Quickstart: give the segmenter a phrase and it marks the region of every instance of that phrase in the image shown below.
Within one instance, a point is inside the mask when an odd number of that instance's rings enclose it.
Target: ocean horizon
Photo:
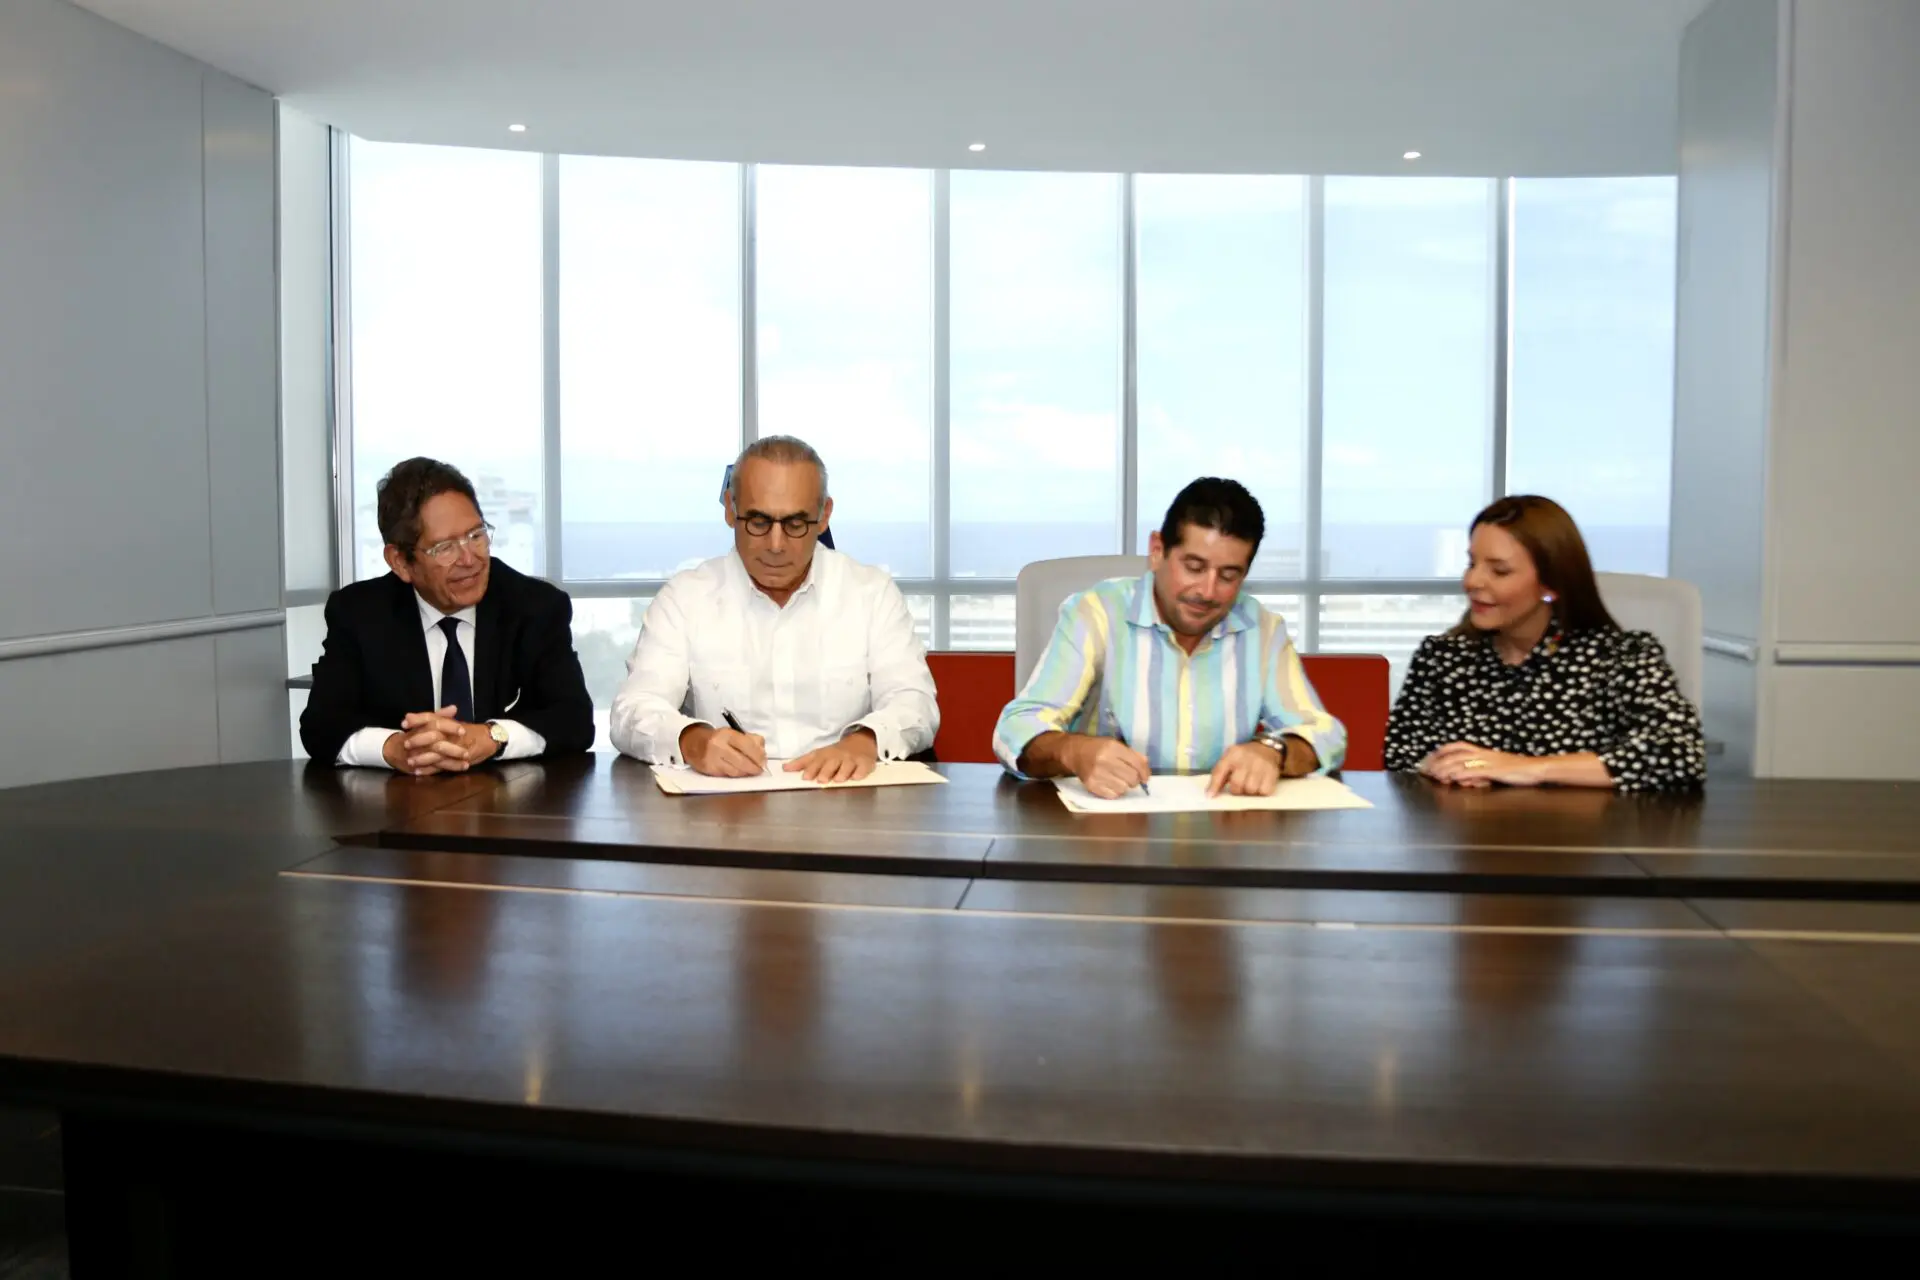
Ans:
[[[731,534],[720,521],[679,523],[565,522],[562,566],[567,581],[645,580],[662,578],[727,552]],[[1424,525],[1332,524],[1325,529],[1322,578],[1451,578],[1464,567],[1466,531]],[[1026,563],[1043,558],[1114,553],[1115,532],[1111,525],[1067,522],[977,523],[956,522],[950,547],[951,581],[973,578],[995,583],[1011,580]],[[927,524],[835,520],[833,527],[837,548],[861,562],[885,567],[898,578],[921,579],[933,577],[931,540]],[[1667,529],[1654,526],[1594,526],[1583,530],[1598,569],[1664,575],[1667,561]],[[1301,526],[1294,524],[1270,528],[1251,575],[1258,580],[1303,578],[1300,556]]]

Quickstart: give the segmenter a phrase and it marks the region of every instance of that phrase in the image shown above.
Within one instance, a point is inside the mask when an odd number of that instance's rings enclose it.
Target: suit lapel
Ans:
[[[391,579],[395,582],[394,621],[403,705],[407,712],[433,710],[433,677],[418,602],[413,588],[395,576]]]
[[[497,676],[505,641],[503,630],[505,624],[500,599],[505,587],[498,577],[501,566],[496,563],[491,570],[495,577],[477,608],[475,628],[473,684],[475,716],[481,721],[502,717]]]

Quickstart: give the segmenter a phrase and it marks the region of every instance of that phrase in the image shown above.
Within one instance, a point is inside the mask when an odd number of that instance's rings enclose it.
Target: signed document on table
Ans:
[[[1200,811],[1369,809],[1374,806],[1335,778],[1312,776],[1282,780],[1271,796],[1206,795],[1209,775],[1154,775],[1144,793],[1137,788],[1116,799],[1103,799],[1092,795],[1078,779],[1069,777],[1054,779],[1061,801],[1075,813],[1155,813]]]
[[[926,765],[911,761],[880,762],[866,778],[856,781],[825,784],[805,780],[800,772],[785,772],[786,760],[769,760],[767,772],[753,776],[730,778],[703,775],[683,766],[652,765],[652,773],[661,790],[670,794],[695,795],[777,791],[812,791],[936,783],[943,784],[948,780]]]

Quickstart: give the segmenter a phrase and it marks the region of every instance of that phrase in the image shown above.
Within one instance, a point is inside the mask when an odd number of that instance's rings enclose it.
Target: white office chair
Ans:
[[[1680,692],[1698,707],[1701,703],[1703,676],[1703,612],[1699,590],[1694,584],[1680,580],[1637,574],[1599,573],[1595,575],[1603,603],[1623,629],[1648,631],[1661,641],[1673,669]]]
[[[1017,576],[1015,598],[1016,609],[1015,690],[1022,689],[1043,654],[1057,623],[1060,606],[1068,597],[1108,578],[1137,577],[1146,572],[1148,557],[1140,555],[1099,555],[1057,558],[1029,563]]]

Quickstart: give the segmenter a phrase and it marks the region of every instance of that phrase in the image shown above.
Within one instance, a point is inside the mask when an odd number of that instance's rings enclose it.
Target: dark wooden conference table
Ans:
[[[1698,797],[1635,797],[1571,791],[1448,791],[1408,777],[1349,775],[1368,811],[1073,816],[1046,784],[1018,784],[987,765],[942,766],[948,785],[711,797],[668,797],[634,761],[601,755],[424,780],[279,762],[110,777],[0,792],[0,1098],[62,1115],[74,1275],[365,1272],[368,1259],[537,1266],[595,1258],[672,1260],[682,1244],[719,1259],[1008,1260],[1052,1247],[1080,1261],[1234,1261],[1314,1242],[1359,1258],[1402,1247],[1525,1237],[1639,1251],[1688,1235],[1758,1252],[1799,1234],[1850,1244],[1920,1224],[1920,784],[1715,781]]]

